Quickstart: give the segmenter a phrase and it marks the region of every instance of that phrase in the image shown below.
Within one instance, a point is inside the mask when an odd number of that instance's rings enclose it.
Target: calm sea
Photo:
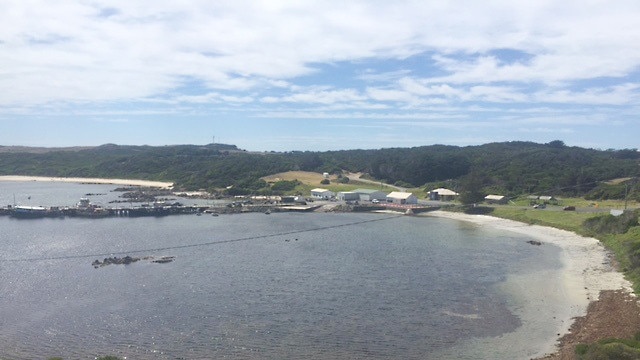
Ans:
[[[516,235],[445,219],[367,214],[255,214],[208,216],[180,215],[160,218],[48,219],[23,220],[0,216],[0,359],[30,359],[60,356],[66,359],[88,359],[109,354],[135,359],[399,359],[489,358],[503,335],[526,330],[512,296],[501,286],[510,275],[535,274],[539,270],[560,269],[559,249],[551,246],[532,246]],[[117,195],[109,191],[115,186],[48,183],[0,183],[0,201],[13,204],[13,193],[22,205],[72,205],[80,196],[96,193],[104,204]],[[148,261],[94,268],[92,261],[110,256],[175,256],[175,261],[163,265]],[[537,351],[534,338],[529,343],[513,346],[512,353],[500,353],[502,358],[528,358]],[[469,350],[468,344],[477,342],[477,348]]]

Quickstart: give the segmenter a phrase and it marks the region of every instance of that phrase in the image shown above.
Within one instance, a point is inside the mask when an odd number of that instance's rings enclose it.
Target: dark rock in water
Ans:
[[[136,262],[140,260],[140,258],[136,258],[129,256],[125,256],[124,258],[112,257],[108,258],[104,258],[102,262],[98,261],[100,260],[96,260],[91,264],[96,268],[101,267],[113,264],[120,265],[120,264],[124,265],[128,265],[132,263]]]
[[[532,245],[538,246],[542,245],[542,242],[534,240],[530,240],[526,242]]]
[[[173,256],[167,256],[160,258],[161,259],[152,260],[153,263],[167,263],[171,262],[176,258]]]
[[[141,260],[145,260],[150,261],[154,263],[166,263],[171,262],[176,258],[173,256],[164,256],[158,259],[151,256],[149,256],[142,258],[126,256],[122,258],[115,257],[105,258],[102,260],[104,261],[96,260],[92,262],[92,267],[97,268],[113,264],[116,265],[128,265]]]

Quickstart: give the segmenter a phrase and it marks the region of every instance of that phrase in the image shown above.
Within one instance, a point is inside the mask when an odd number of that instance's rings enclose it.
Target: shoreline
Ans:
[[[553,327],[554,339],[547,339],[545,347],[531,357],[545,360],[560,359],[575,359],[574,346],[581,342],[592,342],[613,336],[622,337],[632,336],[640,327],[640,313],[631,283],[612,264],[611,255],[597,239],[586,237],[564,230],[538,225],[531,225],[511,220],[484,215],[472,215],[438,210],[421,215],[462,221],[482,226],[489,226],[494,229],[511,232],[529,237],[542,243],[560,247],[562,264],[561,293],[544,300],[559,300],[572,304],[568,309],[558,310],[553,317],[553,323],[541,324],[547,328]],[[504,286],[518,286],[518,279],[512,279]],[[546,291],[544,277],[536,284]],[[619,317],[623,317],[629,325],[618,325]]]
[[[32,181],[49,182],[61,182],[78,183],[101,184],[128,185],[132,186],[153,187],[165,189],[169,189],[173,187],[173,183],[169,182],[152,181],[146,180],[122,179],[92,178],[68,177],[56,177],[34,176],[8,175],[2,175],[0,178],[0,182],[10,181],[13,182],[28,182]]]

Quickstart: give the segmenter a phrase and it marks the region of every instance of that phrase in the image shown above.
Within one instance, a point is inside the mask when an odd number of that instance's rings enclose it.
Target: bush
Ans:
[[[272,190],[276,192],[282,192],[294,190],[296,186],[300,184],[301,183],[297,180],[293,180],[289,181],[285,180],[282,180],[275,182],[271,187]]]
[[[580,360],[631,360],[640,358],[640,348],[637,347],[637,342],[633,340],[608,339],[594,344],[586,345],[583,344],[576,346],[576,354]]]
[[[595,217],[585,220],[584,224],[583,224],[586,229],[597,234],[624,234],[632,227],[638,225],[638,217],[640,213],[639,209],[634,211],[626,211],[620,216],[607,215]]]
[[[324,179],[320,181],[320,184],[326,185],[330,184],[330,180],[328,179]]]

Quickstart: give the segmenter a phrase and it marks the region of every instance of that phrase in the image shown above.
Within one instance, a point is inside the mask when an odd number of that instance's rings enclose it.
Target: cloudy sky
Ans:
[[[320,1],[99,0],[55,1],[41,0],[3,0],[0,15],[0,145],[57,146],[116,144],[205,144],[213,141],[234,144],[248,150],[320,150],[419,146],[432,144],[473,145],[498,141],[525,140],[539,142],[562,140],[568,145],[595,148],[639,148],[640,130],[640,1],[632,0],[387,1]]]

